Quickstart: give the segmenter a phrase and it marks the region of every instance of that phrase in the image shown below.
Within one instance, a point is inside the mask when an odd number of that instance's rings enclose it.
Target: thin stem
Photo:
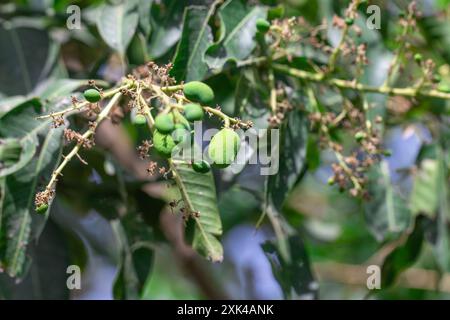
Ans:
[[[184,85],[182,84],[178,85],[177,85],[161,87],[161,90],[166,93],[173,93],[178,91],[183,90]]]
[[[231,122],[236,123],[238,122],[238,120],[231,118],[221,111],[217,109],[209,107],[203,107],[204,110],[217,116],[223,119],[224,123],[224,127],[229,127]]]
[[[270,90],[270,104],[271,110],[273,114],[276,114],[277,108],[277,94],[275,84],[275,80],[274,73],[272,68],[269,68],[268,74]]]
[[[81,141],[75,145],[71,152],[64,157],[64,159],[58,167],[53,173],[51,178],[45,190],[51,190],[56,182],[58,177],[61,173],[64,168],[74,156],[78,154],[78,152],[82,146],[84,141],[88,139],[93,135],[98,124],[106,118],[113,107],[117,102],[121,96],[121,92],[117,92],[98,116],[94,123],[94,125],[89,128],[82,136]]]
[[[334,49],[332,53],[329,58],[328,67],[329,65],[328,72],[330,72],[334,71],[335,67],[335,65],[338,55],[340,52],[344,43],[349,30],[349,25],[345,24],[344,29],[343,27],[342,34],[340,40],[338,44]]]
[[[393,59],[390,65],[388,75],[382,86],[383,87],[387,87],[391,83],[393,78],[397,72],[398,71],[400,58],[402,56],[405,49],[405,41],[400,41],[400,46]],[[413,18],[414,13],[412,9],[410,11],[407,18],[406,24],[402,32],[401,37],[402,39],[405,38],[408,33],[410,29],[410,25],[409,21]]]
[[[378,87],[365,85],[358,82],[334,78],[325,79],[323,74],[307,72],[307,71],[297,69],[280,64],[272,64],[274,70],[281,72],[300,79],[315,82],[322,82],[341,89],[350,89],[363,92],[368,92],[401,96],[412,97],[422,96],[427,97],[431,97],[445,99],[450,99],[450,93],[441,92],[441,91],[433,89],[424,89],[416,90],[416,88],[411,87],[399,88],[384,86]]]
[[[75,104],[70,107],[65,109],[61,111],[55,112],[50,114],[37,117],[36,119],[42,119],[53,118],[61,116],[67,114],[71,114],[71,113],[80,111],[85,107],[91,103],[87,101],[84,101],[79,104]],[[108,98],[114,95],[124,89],[126,89],[130,88],[133,84],[133,81],[119,87],[103,92],[102,96],[103,100],[104,98]]]

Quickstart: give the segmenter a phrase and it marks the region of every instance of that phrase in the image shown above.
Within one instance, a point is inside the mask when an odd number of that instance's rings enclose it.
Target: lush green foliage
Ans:
[[[218,298],[235,296],[226,290],[231,253],[222,240],[239,226],[249,223],[267,235],[254,251],[265,258],[284,298],[361,298],[367,295],[366,266],[381,266],[381,290],[369,291],[374,298],[416,298],[445,297],[450,291],[449,194],[450,144],[450,4],[445,0],[434,1],[432,12],[421,13],[422,5],[376,2],[381,8],[380,29],[368,28],[370,1],[185,0],[77,1],[81,11],[81,30],[67,29],[69,1],[43,1],[23,0],[0,6],[0,246],[0,298],[67,298],[66,267],[75,263],[85,272],[94,251],[108,257],[118,267],[110,294],[117,299],[156,298]],[[209,142],[208,154],[212,161],[187,159],[179,152],[197,134],[196,120],[203,120],[203,127],[220,129]],[[231,165],[247,141],[237,134],[252,128],[277,130],[263,133],[243,164]],[[261,165],[249,164],[251,156],[269,148],[280,160],[273,174],[261,176]],[[82,225],[93,210],[102,216],[108,231]],[[436,283],[410,279],[434,279]]]

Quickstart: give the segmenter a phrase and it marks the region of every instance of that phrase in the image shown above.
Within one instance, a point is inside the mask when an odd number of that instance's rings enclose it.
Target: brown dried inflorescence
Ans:
[[[43,191],[37,193],[35,197],[35,205],[36,207],[40,207],[42,205],[48,205],[53,197],[55,193],[56,192],[52,189],[47,189]]]

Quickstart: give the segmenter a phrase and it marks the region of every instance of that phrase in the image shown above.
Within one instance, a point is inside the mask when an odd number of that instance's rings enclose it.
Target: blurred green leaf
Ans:
[[[168,0],[164,0],[157,4],[153,4],[151,13],[153,30],[149,44],[149,53],[151,58],[155,59],[160,57],[167,53],[179,41],[181,34],[181,26],[185,7],[190,4],[191,1]]]
[[[35,135],[31,136],[31,137],[19,140],[20,139],[10,139],[0,140],[0,177],[4,177],[17,171],[24,167],[32,158],[36,150],[37,141]]]
[[[62,128],[44,131],[49,126],[50,120],[39,121],[35,118],[41,114],[42,106],[39,100],[31,99],[2,115],[0,119],[0,136],[16,137],[22,141],[31,140],[34,145],[29,147],[36,149],[39,142],[39,153],[32,157],[28,163],[19,170],[7,176],[5,188],[6,192],[0,216],[0,255],[2,263],[11,276],[21,276],[25,260],[25,249],[30,237],[31,215],[34,211],[34,196],[37,189],[42,189],[43,185],[49,178],[58,161],[62,146]],[[45,220],[47,217],[39,217]]]
[[[149,241],[152,239],[152,234],[147,226],[137,214],[128,214],[125,218],[120,221],[117,220],[112,222],[113,229],[120,244],[121,256],[119,266],[119,271],[114,282],[113,293],[115,299],[136,299],[142,296],[144,285],[152,268],[153,260],[153,250]]]
[[[268,195],[268,200],[273,204],[277,211],[281,211],[282,206],[290,192],[299,180],[305,164],[305,160],[308,134],[306,117],[302,112],[295,110],[287,114],[287,118],[280,129],[280,142],[275,145],[272,150],[279,159],[279,167],[277,173],[268,177],[268,183],[267,187]]]
[[[429,16],[425,16],[418,20],[418,25],[427,42],[427,44],[431,46],[431,48],[441,54],[448,64],[450,61],[450,21],[436,18],[433,14]]]
[[[139,26],[142,30],[143,31],[145,36],[147,37],[150,35],[151,29],[151,9],[153,2],[153,0],[140,0],[138,5],[139,19]]]
[[[11,22],[5,22],[0,24],[0,43],[5,44],[0,51],[0,91],[7,95],[17,95],[29,93],[36,85],[48,75],[57,57],[58,50],[55,43],[51,42],[46,31],[34,28],[24,27],[20,27],[16,28]]]
[[[289,259],[284,258],[276,244],[270,241],[265,242],[262,247],[271,265],[273,273],[281,287],[285,298],[288,299],[313,299],[317,298],[318,292],[318,284],[315,280],[312,273],[308,256],[303,242],[298,235],[293,235],[288,238],[289,252]]]
[[[364,212],[366,221],[370,230],[375,237],[380,241],[384,239],[389,235],[397,236],[408,228],[411,222],[411,213],[404,198],[400,194],[397,188],[392,184],[389,171],[388,165],[386,161],[382,161],[379,165],[374,166],[369,173],[368,191],[370,197],[369,201],[364,201]]]
[[[427,218],[419,214],[416,219],[414,228],[404,244],[394,249],[384,260],[381,272],[382,277],[381,282],[381,288],[386,289],[393,285],[400,274],[415,263],[420,253],[424,238],[424,231],[428,222]]]
[[[139,17],[138,13],[135,9],[137,4],[135,1],[127,1],[122,3],[114,5],[110,4],[104,4],[100,9],[97,20],[97,27],[102,38],[111,48],[115,50],[123,56],[136,30]]]
[[[433,218],[436,214],[436,210],[438,206],[439,198],[439,182],[441,173],[439,171],[439,165],[438,161],[430,159],[426,159],[421,162],[420,168],[414,177],[413,188],[410,197],[410,207],[413,214],[423,213]]]
[[[58,300],[69,299],[69,290],[66,283],[68,274],[66,272],[68,266],[71,262],[69,256],[72,252],[67,245],[66,240],[62,231],[53,221],[50,220],[38,243],[30,243],[30,247],[27,254],[33,262],[29,267],[30,271],[20,282],[4,273],[0,274],[0,299],[24,300]]]
[[[135,65],[140,65],[145,64],[148,60],[147,45],[146,40],[144,35],[139,32],[137,33],[136,33],[131,42],[127,50],[127,56],[130,64]]]
[[[34,197],[36,190],[42,189],[44,183],[48,181],[56,165],[59,161],[62,145],[62,129],[55,129],[49,131],[44,135],[44,139],[40,148],[39,155],[35,158],[24,168],[6,178],[6,193],[1,216],[2,217],[1,226],[0,251],[1,263],[11,277],[18,277],[23,276],[24,266],[26,259],[26,246],[30,238],[31,224],[32,214],[34,214]],[[46,219],[46,217],[39,216],[40,219]]]

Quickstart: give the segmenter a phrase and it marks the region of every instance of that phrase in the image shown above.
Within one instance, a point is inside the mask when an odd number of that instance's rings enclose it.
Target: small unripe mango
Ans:
[[[165,134],[172,132],[175,128],[175,127],[172,116],[168,114],[160,114],[156,116],[155,121],[155,126],[158,131]]]
[[[153,133],[153,145],[156,151],[162,156],[168,158],[170,158],[172,154],[172,151],[176,145],[176,144],[171,135],[162,133],[157,130],[156,129]]]
[[[356,132],[354,136],[356,141],[360,142],[361,141],[367,137],[365,136],[367,136],[365,132],[361,131],[357,131],[359,132]]]
[[[185,84],[183,88],[183,92],[188,99],[194,102],[197,102],[203,105],[208,105],[212,103],[214,99],[214,93],[212,89],[206,84],[202,82],[198,81],[192,81]]]
[[[268,32],[270,28],[270,22],[264,19],[260,18],[256,20],[256,27],[259,32],[264,33]]]
[[[208,153],[215,167],[224,168],[230,165],[234,160],[238,152],[240,145],[240,138],[238,134],[233,130],[228,128],[224,128],[217,133],[211,140],[209,147]]]
[[[284,15],[284,6],[280,5],[279,6],[269,9],[267,16],[269,21],[272,20],[277,19],[281,19]]]
[[[137,114],[134,119],[134,123],[138,125],[142,125],[146,123],[146,118],[145,116],[141,114]]]
[[[44,214],[48,209],[49,205],[48,207],[48,204],[44,204],[46,203],[40,205],[36,208],[36,212],[40,214]]]
[[[204,114],[203,109],[200,105],[192,103],[184,106],[184,110],[185,116],[187,120],[192,122],[202,120]]]
[[[445,93],[450,93],[450,85],[446,83],[441,82],[438,86],[438,90]]]
[[[178,124],[175,124],[175,129],[172,133],[172,137],[175,143],[178,143],[176,144],[183,142],[190,133],[190,132],[186,127],[186,126],[180,123],[176,123]]]
[[[197,161],[193,163],[192,162],[192,167],[194,171],[201,173],[206,173],[210,171],[210,166],[208,162],[204,160],[199,160],[201,161]]]
[[[88,89],[84,91],[84,97],[88,102],[95,103],[99,101],[100,101],[101,97],[100,93],[98,90],[94,89]]]
[[[414,56],[414,60],[418,63],[419,63],[423,60],[423,56],[419,53],[416,53]]]

